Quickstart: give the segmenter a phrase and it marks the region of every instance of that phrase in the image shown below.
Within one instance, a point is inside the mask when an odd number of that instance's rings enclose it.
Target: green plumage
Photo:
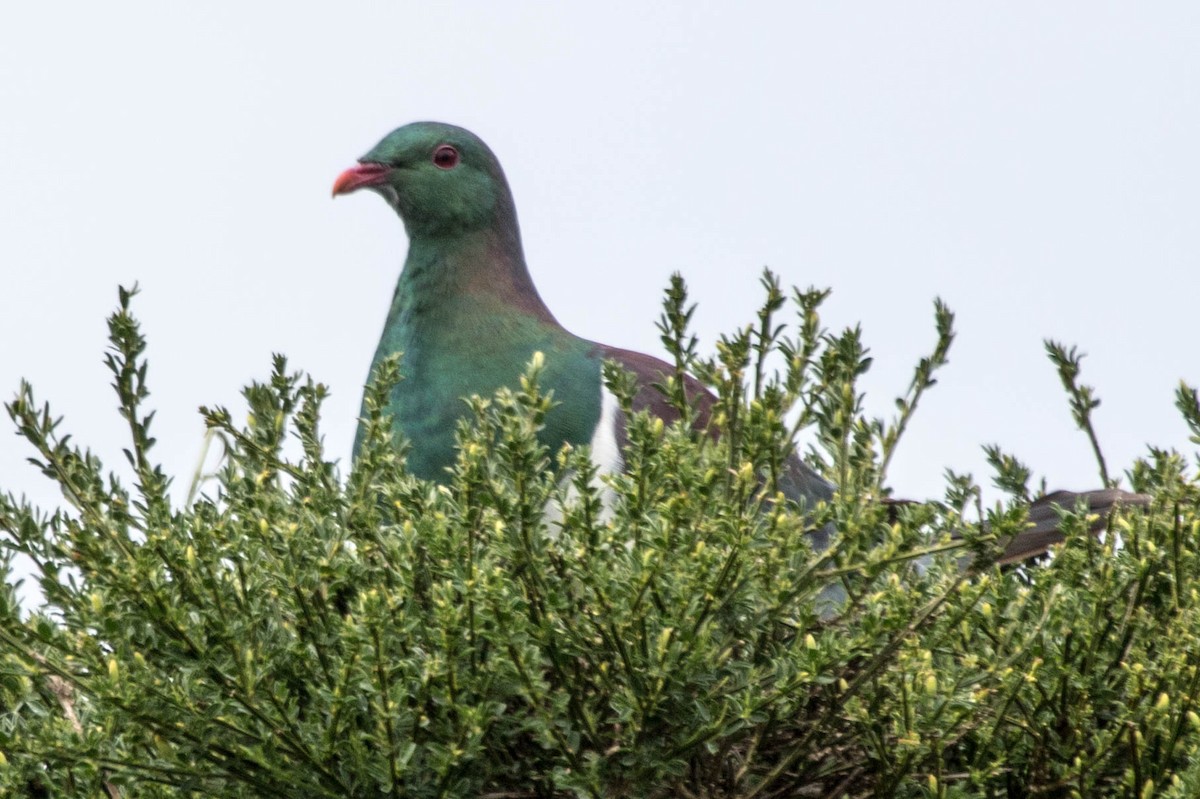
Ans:
[[[537,294],[524,263],[512,198],[497,160],[480,140],[463,129],[436,123],[415,123],[392,132],[362,159],[362,164],[388,166],[387,176],[367,185],[385,197],[403,218],[411,243],[371,368],[394,353],[402,353],[401,382],[393,389],[388,409],[396,429],[413,443],[407,464],[414,474],[429,479],[445,479],[445,468],[453,463],[455,422],[468,411],[463,398],[474,394],[489,397],[501,386],[514,385],[536,351],[545,354],[542,390],[551,390],[558,405],[547,415],[542,441],[554,451],[564,443],[581,444],[590,440],[600,413],[600,356],[594,345],[569,333],[557,323]],[[460,159],[452,168],[439,167],[433,159],[437,149],[452,146]]]

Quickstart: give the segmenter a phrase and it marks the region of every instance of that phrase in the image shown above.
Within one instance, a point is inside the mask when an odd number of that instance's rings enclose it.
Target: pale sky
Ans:
[[[241,411],[240,386],[269,376],[273,351],[332,387],[323,420],[328,453],[347,464],[361,389],[405,249],[403,227],[383,201],[366,193],[330,201],[332,180],[391,129],[413,120],[434,119],[466,126],[488,141],[505,167],[516,198],[530,270],[547,304],[567,327],[589,338],[663,355],[654,325],[670,272],[680,270],[690,283],[703,352],[717,336],[753,319],[761,267],[770,265],[788,285],[832,287],[824,321],[834,330],[860,321],[876,360],[865,386],[871,410],[890,417],[915,363],[933,344],[932,300],[939,295],[958,313],[958,341],[892,467],[892,484],[901,497],[941,496],[945,467],[989,480],[980,445],[996,442],[1023,459],[1054,488],[1098,488],[1097,468],[1040,342],[1049,335],[1087,351],[1083,376],[1104,401],[1094,418],[1112,470],[1122,471],[1150,445],[1192,450],[1172,400],[1178,380],[1200,383],[1194,348],[1200,279],[1200,3],[679,3],[605,2],[588,11],[568,3],[297,3],[183,4],[107,2],[72,6],[8,2],[0,12],[0,269],[0,391],[8,399],[24,376],[65,420],[62,428],[117,468],[127,437],[104,367],[105,323],[120,284],[142,284],[135,308],[147,334],[158,459],[183,483],[196,461],[203,430],[196,406],[222,404]],[[57,505],[55,487],[23,461],[30,449],[8,431],[0,435],[0,488]]]

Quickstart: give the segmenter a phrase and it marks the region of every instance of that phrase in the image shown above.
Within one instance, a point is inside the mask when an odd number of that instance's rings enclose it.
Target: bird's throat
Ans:
[[[421,336],[453,335],[453,330],[476,327],[489,317],[503,317],[515,314],[528,316],[544,325],[558,326],[538,294],[525,264],[519,241],[487,229],[450,237],[413,237],[405,264],[399,278],[388,318],[388,325],[397,324],[421,330]]]

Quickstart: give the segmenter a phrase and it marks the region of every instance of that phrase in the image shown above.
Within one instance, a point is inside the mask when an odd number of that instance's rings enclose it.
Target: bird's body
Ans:
[[[454,461],[455,425],[469,410],[463,399],[472,395],[490,396],[503,386],[514,386],[536,352],[545,356],[540,388],[552,392],[556,405],[547,413],[540,439],[553,452],[565,444],[590,444],[600,472],[620,470],[625,421],[602,383],[602,363],[612,359],[638,378],[633,405],[669,421],[679,415],[654,386],[674,370],[658,358],[587,341],[565,330],[542,301],[526,266],[513,198],[498,160],[480,139],[465,129],[436,122],[416,122],[393,131],[334,182],[335,196],[367,187],[384,197],[404,221],[410,245],[372,366],[389,356],[402,352],[402,381],[393,389],[387,410],[396,429],[409,441],[408,467],[417,476],[442,482]],[[1061,539],[1053,509],[1083,500],[1104,519],[1117,504],[1145,504],[1145,497],[1112,490],[1080,494],[1061,492],[1047,498],[1033,528],[1010,542],[1005,557],[1014,560],[1039,554]],[[779,485],[791,499],[810,506],[833,496],[833,486],[792,455]],[[688,377],[687,391],[696,404],[696,424],[705,425],[714,399],[705,387]],[[814,532],[814,547],[824,548],[830,529]]]

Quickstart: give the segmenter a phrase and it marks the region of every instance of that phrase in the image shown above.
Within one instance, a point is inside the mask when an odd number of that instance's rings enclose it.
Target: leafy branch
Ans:
[[[1047,339],[1044,343],[1048,357],[1055,365],[1062,383],[1068,394],[1071,413],[1077,427],[1085,432],[1090,443],[1099,468],[1100,479],[1105,486],[1115,486],[1116,482],[1110,478],[1107,467],[1091,417],[1092,411],[1100,405],[1100,399],[1095,395],[1092,387],[1078,382],[1083,355],[1073,346],[1068,349],[1060,343]]]

